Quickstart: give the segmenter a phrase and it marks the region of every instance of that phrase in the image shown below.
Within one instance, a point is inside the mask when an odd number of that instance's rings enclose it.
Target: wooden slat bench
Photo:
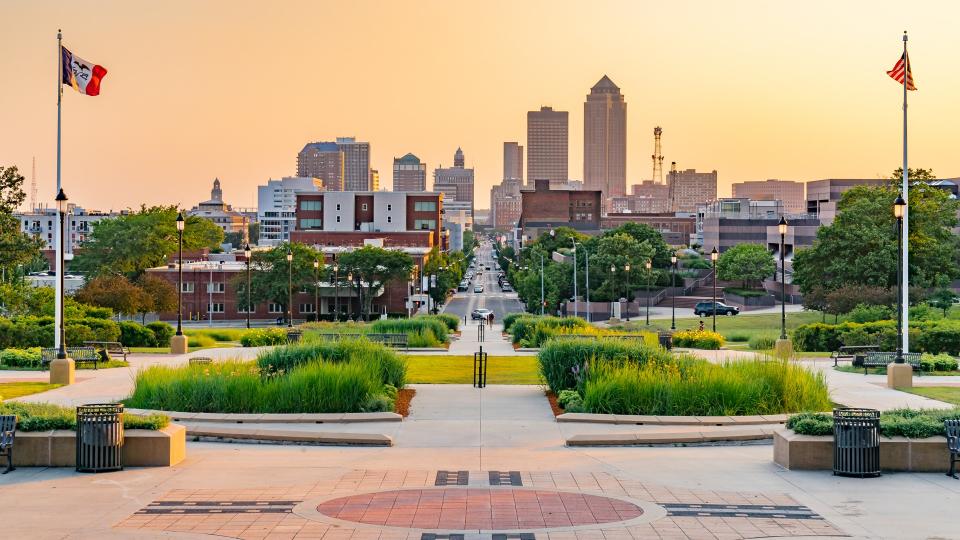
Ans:
[[[108,353],[107,354],[111,356],[116,355],[122,355],[125,362],[127,360],[127,356],[130,352],[129,348],[125,347],[122,343],[118,342],[100,341],[84,341],[84,345],[100,348]]]
[[[867,374],[869,367],[884,367],[893,362],[894,362],[897,353],[893,352],[875,352],[868,352],[863,361],[864,374]],[[921,353],[902,353],[906,363],[912,366],[915,372],[921,373],[920,364]]]
[[[67,347],[66,352],[68,357],[74,360],[75,364],[93,364],[96,370],[99,363],[103,361],[99,352],[93,347],[88,347]],[[59,348],[43,348],[41,351],[41,363],[44,369],[52,360],[56,359]]]

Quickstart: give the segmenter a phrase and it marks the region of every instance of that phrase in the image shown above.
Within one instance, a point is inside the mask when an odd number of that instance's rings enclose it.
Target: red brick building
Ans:
[[[521,211],[519,226],[524,237],[537,238],[541,233],[560,226],[571,227],[585,233],[597,233],[601,228],[602,199],[600,190],[552,190],[548,180],[535,180],[535,186],[533,190],[527,189],[521,190]]]

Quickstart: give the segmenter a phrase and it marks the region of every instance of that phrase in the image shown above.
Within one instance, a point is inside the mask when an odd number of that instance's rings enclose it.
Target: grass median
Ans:
[[[43,392],[57,388],[62,385],[39,382],[9,382],[7,383],[0,383],[0,401],[16,398],[32,394]]]
[[[473,380],[473,357],[466,355],[461,356],[451,355],[407,355],[407,382],[414,384],[471,384]],[[488,356],[487,384],[537,385],[542,384],[536,356]]]

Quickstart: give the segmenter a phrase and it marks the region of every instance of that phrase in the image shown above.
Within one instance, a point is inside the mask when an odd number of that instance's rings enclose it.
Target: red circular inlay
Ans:
[[[426,529],[455,530],[504,530],[577,526],[624,521],[636,518],[643,514],[643,510],[632,503],[596,495],[551,491],[507,489],[440,489],[387,491],[339,498],[318,505],[318,512],[334,518],[373,525]]]

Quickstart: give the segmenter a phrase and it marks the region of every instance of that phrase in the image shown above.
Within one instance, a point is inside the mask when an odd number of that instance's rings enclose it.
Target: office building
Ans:
[[[589,190],[601,190],[605,199],[624,196],[626,192],[626,128],[627,114],[625,100],[619,89],[605,74],[592,88],[584,104],[584,189]]]
[[[398,192],[419,192],[426,191],[426,164],[422,162],[418,157],[411,153],[409,153],[400,158],[394,158],[393,165],[393,191]]]
[[[344,153],[336,142],[315,142],[306,144],[297,156],[297,177],[318,178],[322,180],[326,190],[331,191],[343,191],[344,165]]]
[[[519,179],[522,185],[523,179],[523,147],[516,142],[503,142],[503,179]]]
[[[698,172],[694,169],[681,170],[671,170],[668,174],[667,181],[672,212],[696,212],[698,207],[717,199],[717,171],[705,172]]]
[[[677,214],[667,211],[662,212],[638,213],[608,213],[601,218],[601,227],[605,230],[614,229],[626,223],[632,223],[645,224],[659,231],[668,245],[676,247],[684,247],[689,245],[690,239],[696,230],[696,217],[691,214]]]
[[[800,214],[806,212],[806,201],[804,197],[804,184],[800,182],[771,179],[761,181],[753,181],[741,182],[732,184],[732,198],[744,198],[754,200],[779,200],[783,202],[784,211],[789,214]]]
[[[343,153],[344,158],[344,172],[343,191],[368,191],[373,190],[373,181],[370,169],[370,142],[359,142],[353,137],[337,137],[336,144]]]
[[[526,188],[521,190],[521,214],[518,226],[523,238],[537,238],[543,233],[560,226],[571,227],[585,233],[598,233],[600,229],[602,199],[600,190],[552,190],[548,179],[534,180],[534,189]]]
[[[837,204],[840,200],[843,193],[857,186],[883,186],[892,183],[887,179],[823,179],[806,183],[806,209],[807,213],[818,217],[823,225],[830,225],[835,218],[837,213]]]
[[[317,192],[323,190],[323,184],[321,180],[316,178],[294,177],[285,177],[278,180],[270,179],[265,186],[258,186],[258,202],[257,217],[259,224],[259,236],[258,245],[265,246],[273,246],[290,240],[290,233],[295,227],[296,194],[300,192]]]
[[[702,205],[697,213],[697,227],[696,234],[702,238],[701,244],[706,252],[716,247],[721,253],[738,244],[749,243],[767,245],[767,227],[777,224],[784,213],[784,209],[781,201],[752,201],[748,199],[724,198]]]
[[[527,113],[527,185],[532,186],[536,180],[548,180],[552,186],[564,185],[569,179],[568,168],[568,147],[569,125],[568,111],[555,111],[550,107],[543,106],[539,111],[531,111]]]
[[[379,171],[376,169],[370,169],[370,173],[369,178],[370,185],[369,190],[374,191],[380,191],[380,186]]]
[[[490,212],[489,225],[499,230],[511,230],[517,226],[521,211],[521,199],[520,192],[523,182],[517,178],[505,178],[501,183],[491,188]]]
[[[434,180],[433,191],[444,193],[444,206],[448,212],[460,210],[466,211],[472,222],[474,207],[474,169],[465,167],[465,161],[463,151],[458,147],[454,157],[454,167],[448,168],[441,167],[434,170]]]

